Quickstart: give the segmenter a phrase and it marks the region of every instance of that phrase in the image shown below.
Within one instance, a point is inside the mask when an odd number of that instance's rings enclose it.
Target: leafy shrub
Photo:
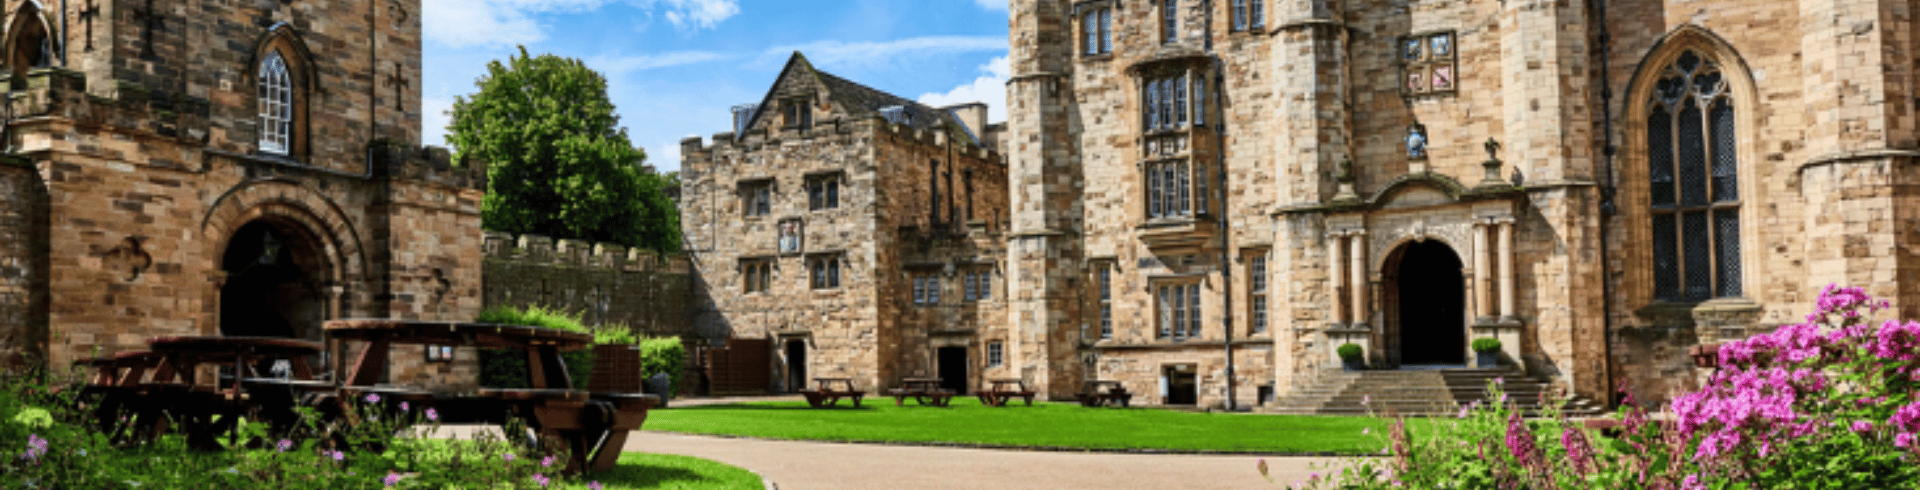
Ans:
[[[1344,361],[1350,362],[1360,360],[1363,354],[1363,349],[1360,345],[1353,343],[1347,343],[1337,347],[1336,351],[1339,357]]]
[[[681,386],[684,381],[686,350],[678,337],[661,337],[655,338],[641,337],[637,343],[641,346],[644,372],[649,374],[658,373],[668,373],[671,386]],[[669,393],[675,392],[672,388]]]
[[[619,324],[588,328],[581,323],[579,316],[560,310],[534,306],[521,310],[503,306],[487,309],[476,318],[476,322],[544,327],[576,332],[591,333],[596,344],[635,345],[641,346],[645,373],[668,373],[673,383],[678,384],[682,380],[685,351],[678,338],[672,337],[653,338],[636,335],[631,328]],[[529,386],[526,356],[518,351],[491,349],[482,349],[480,357],[482,386],[505,388],[524,388]],[[592,373],[594,355],[590,349],[562,353],[576,389],[585,389]]]
[[[1502,347],[1501,341],[1496,338],[1488,337],[1474,339],[1471,344],[1471,348],[1476,352],[1490,352],[1499,351]]]
[[[1384,488],[1658,489],[1662,490],[1920,488],[1920,342],[1920,322],[1887,321],[1873,328],[1868,316],[1889,307],[1858,288],[1827,287],[1807,321],[1722,346],[1718,353],[1719,367],[1700,390],[1677,396],[1662,419],[1672,421],[1663,426],[1634,402],[1630,392],[1614,419],[1620,425],[1620,437],[1605,440],[1556,414],[1557,399],[1543,403],[1545,420],[1524,421],[1508,404],[1497,383],[1488,388],[1498,403],[1460,408],[1457,420],[1433,424],[1434,432],[1416,442],[1406,434],[1402,418],[1385,437],[1382,453],[1391,457],[1354,460],[1329,477],[1296,483],[1301,488],[1377,489]]]

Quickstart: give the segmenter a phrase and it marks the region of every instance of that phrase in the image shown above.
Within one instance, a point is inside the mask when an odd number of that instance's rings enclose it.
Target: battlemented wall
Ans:
[[[487,232],[486,237],[483,293],[479,296],[487,309],[500,306],[523,308],[537,305],[579,314],[585,325],[624,325],[641,334],[651,336],[697,336],[689,321],[693,299],[691,261],[684,255],[661,256],[652,252],[604,243],[591,244],[566,238],[557,242],[548,237]]]

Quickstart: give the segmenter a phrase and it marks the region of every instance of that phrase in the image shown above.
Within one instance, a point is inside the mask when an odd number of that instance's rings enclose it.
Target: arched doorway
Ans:
[[[326,317],[324,285],[329,265],[316,241],[308,234],[296,227],[270,220],[257,220],[243,226],[235,232],[222,256],[222,269],[226,274],[220,301],[220,326],[222,335],[286,337],[320,340],[321,336],[319,325]]]
[[[1398,260],[1390,263],[1396,268],[1392,276],[1397,323],[1395,327],[1400,354],[1399,365],[1465,364],[1466,360],[1465,294],[1461,260],[1451,247],[1436,239],[1407,243],[1396,253]]]

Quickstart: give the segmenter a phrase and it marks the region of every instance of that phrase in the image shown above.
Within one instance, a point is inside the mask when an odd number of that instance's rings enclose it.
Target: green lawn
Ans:
[[[621,454],[616,467],[606,472],[587,475],[582,478],[601,482],[606,489],[673,489],[758,490],[764,488],[759,476],[745,469],[711,460],[686,456],[635,452],[626,452]],[[586,488],[586,485],[575,485],[567,488]]]
[[[861,409],[848,408],[812,409],[803,402],[759,402],[652,410],[645,425],[645,430],[800,440],[929,443],[1024,447],[1297,453],[1372,454],[1385,446],[1380,431],[1386,426],[1384,420],[1358,417],[1266,415],[1182,412],[1156,409],[1087,408],[1071,403],[1036,402],[1031,408],[1016,402],[1002,408],[984,407],[975,398],[954,398],[951,407],[925,407],[909,402],[897,408],[890,397],[869,398]],[[1371,426],[1371,434],[1361,432]]]

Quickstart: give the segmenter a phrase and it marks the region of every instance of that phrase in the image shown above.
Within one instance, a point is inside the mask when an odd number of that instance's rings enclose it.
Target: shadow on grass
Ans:
[[[667,484],[688,485],[702,483],[715,483],[701,473],[681,467],[645,463],[635,464],[622,463],[607,471],[591,475],[592,479],[618,482],[637,488],[684,488],[680,486],[671,486]]]
[[[791,405],[743,404],[717,404],[715,405],[708,405],[672,408],[667,410],[679,411],[712,410],[813,410],[836,411],[872,411],[877,410],[870,404],[864,404],[860,407],[856,408],[850,405],[843,405],[817,408],[808,406],[804,404]]]

